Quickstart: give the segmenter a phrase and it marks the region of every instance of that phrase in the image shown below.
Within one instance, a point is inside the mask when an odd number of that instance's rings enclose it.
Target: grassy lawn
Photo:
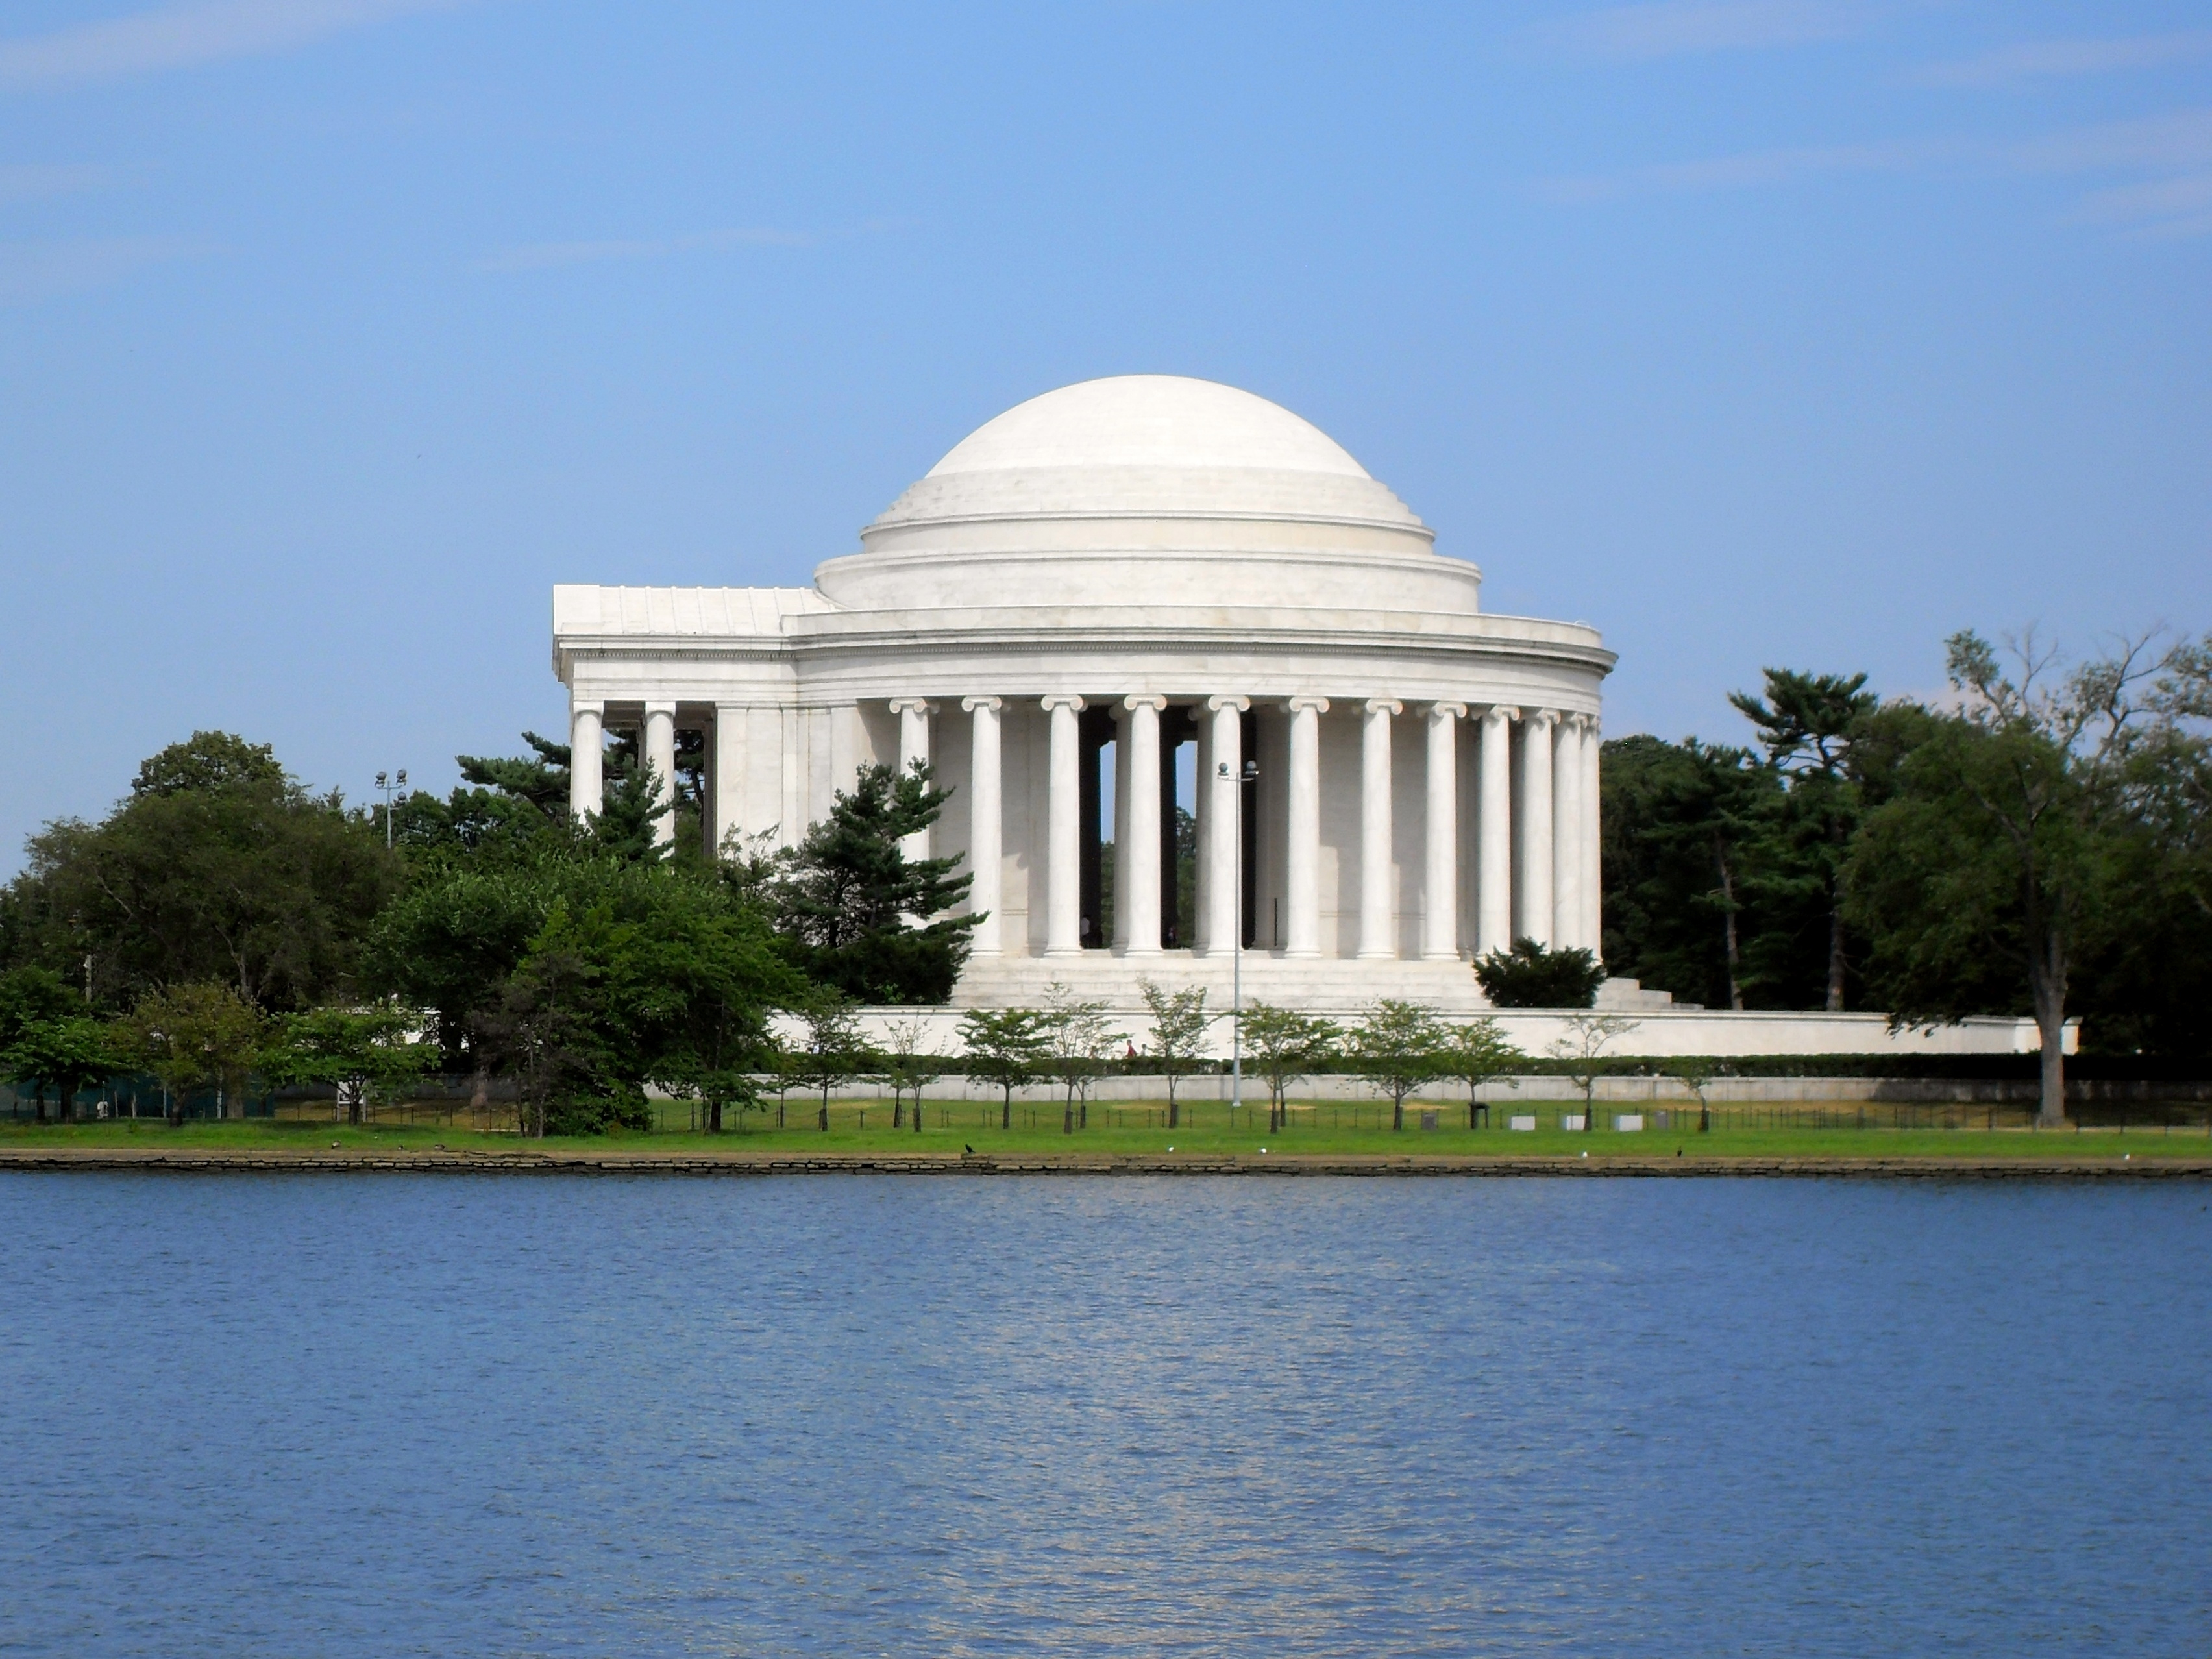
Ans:
[[[1364,1110],[1356,1126],[1347,1109],[1331,1124],[1326,1104],[1276,1135],[1240,1120],[1232,1127],[1224,1107],[1200,1108],[1199,1124],[1167,1131],[1152,1111],[1092,1103],[1090,1128],[1064,1134],[1058,1109],[1016,1110],[1016,1127],[1000,1132],[996,1110],[963,1102],[949,1108],[949,1126],[933,1107],[923,1133],[890,1128],[888,1105],[854,1103],[833,1102],[831,1130],[819,1132],[813,1111],[790,1107],[783,1131],[753,1113],[744,1129],[714,1137],[689,1133],[681,1121],[665,1132],[523,1142],[514,1135],[431,1123],[343,1127],[324,1122],[260,1120],[169,1127],[150,1121],[45,1126],[0,1123],[0,1149],[58,1146],[315,1151],[388,1152],[561,1150],[757,1155],[978,1154],[1066,1156],[1261,1156],[1657,1158],[2212,1158],[2212,1142],[2202,1125],[2103,1127],[2034,1133],[2021,1120],[1960,1111],[1959,1127],[1855,1127],[1848,1112],[1772,1112],[1756,1126],[1724,1126],[1696,1133],[1693,1115],[1678,1114],[1669,1129],[1563,1131],[1547,1110],[1535,1132],[1465,1128],[1464,1109],[1440,1114],[1438,1129],[1390,1132],[1387,1111]]]

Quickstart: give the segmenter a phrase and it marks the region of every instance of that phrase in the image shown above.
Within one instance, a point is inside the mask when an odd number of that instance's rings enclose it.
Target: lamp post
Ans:
[[[1232,1125],[1235,1111],[1241,1107],[1241,969],[1243,896],[1242,811],[1244,785],[1256,781],[1259,774],[1255,760],[1245,758],[1234,779],[1236,804],[1232,815],[1234,884],[1232,900]],[[1231,781],[1230,763],[1224,761],[1218,763],[1217,776],[1223,781]]]
[[[374,787],[385,793],[386,800],[387,851],[393,847],[393,801],[398,793],[404,792],[407,783],[407,773],[404,768],[388,779],[386,772],[380,771],[375,775]]]

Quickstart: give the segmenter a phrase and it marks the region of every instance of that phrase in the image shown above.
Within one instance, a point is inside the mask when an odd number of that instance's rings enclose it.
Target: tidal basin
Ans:
[[[1652,1654],[2200,1653],[2212,1621],[2212,1219],[2206,1182],[2108,1188],[2022,1182],[737,1178],[172,1176],[102,1173],[0,1176],[10,1270],[0,1302],[0,1379],[9,1403],[0,1504],[0,1650],[70,1656],[1086,1653]]]

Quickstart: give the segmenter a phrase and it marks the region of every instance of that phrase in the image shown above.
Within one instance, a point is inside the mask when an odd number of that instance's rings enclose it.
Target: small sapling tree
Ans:
[[[1381,999],[1348,1034],[1343,1057],[1370,1085],[1389,1096],[1393,1107],[1393,1131],[1403,1130],[1404,1099],[1413,1090],[1440,1073],[1447,1035],[1433,1009],[1401,999]]]
[[[1077,1000],[1066,986],[1055,982],[1049,988],[1046,1013],[1049,1074],[1066,1087],[1063,1133],[1087,1127],[1088,1096],[1093,1083],[1127,1042],[1124,1034],[1109,1029],[1104,1003]]]
[[[1012,1090],[1042,1074],[1050,1043],[1048,1014],[1037,1010],[1016,1008],[1002,1010],[970,1010],[963,1015],[959,1028],[969,1074],[1002,1087],[1002,1131],[1011,1128],[1011,1097]]]
[[[1479,1114],[1487,1114],[1480,1099],[1480,1086],[1493,1079],[1510,1076],[1516,1064],[1527,1058],[1503,1034],[1495,1020],[1485,1017],[1447,1027],[1437,1051],[1437,1073],[1464,1080],[1468,1087],[1468,1128],[1475,1128]]]
[[[1270,1133],[1287,1127],[1286,1090],[1291,1079],[1307,1075],[1329,1062],[1342,1033],[1330,1020],[1255,1001],[1243,1014],[1241,1022],[1243,1043],[1252,1057],[1254,1068],[1267,1083],[1270,1092]]]
[[[1551,1046],[1551,1054],[1565,1063],[1563,1069],[1577,1087],[1584,1102],[1583,1127],[1586,1132],[1595,1129],[1594,1096],[1595,1082],[1606,1073],[1601,1058],[1604,1050],[1613,1040],[1636,1028],[1639,1022],[1614,1016],[1577,1014],[1569,1019],[1565,1031]]]
[[[919,1017],[895,1020],[887,1027],[887,1040],[880,1056],[883,1071],[894,1090],[894,1129],[901,1127],[902,1103],[907,1091],[913,1094],[913,1129],[919,1133],[923,1127],[923,1089],[943,1075],[939,1057],[928,1044],[928,1028]]]
[[[1698,1133],[1711,1133],[1710,1107],[1706,1094],[1707,1088],[1719,1070],[1718,1062],[1711,1056],[1690,1055],[1679,1057],[1668,1062],[1666,1070],[1692,1091],[1700,1104]]]
[[[820,1091],[817,1127],[824,1133],[829,1129],[829,1099],[833,1089],[849,1084],[866,1069],[872,1054],[860,1033],[853,1005],[832,991],[809,1000],[797,1011],[805,1027],[805,1046],[797,1054],[796,1079]]]
[[[1206,1030],[1212,1018],[1206,1012],[1206,988],[1196,985],[1172,994],[1147,979],[1142,984],[1142,994],[1153,1024],[1152,1056],[1168,1082],[1168,1127],[1179,1127],[1179,1106],[1176,1091],[1180,1077],[1197,1069]]]

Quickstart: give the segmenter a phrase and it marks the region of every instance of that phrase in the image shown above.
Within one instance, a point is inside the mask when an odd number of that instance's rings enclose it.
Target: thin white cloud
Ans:
[[[2019,146],[2012,153],[2013,164],[2027,171],[2065,174],[2130,173],[2152,175],[2098,187],[2082,199],[2077,216],[2086,221],[2124,226],[2156,237],[2192,237],[2212,234],[2212,107],[2075,129]]]
[[[59,197],[104,187],[113,180],[116,170],[101,164],[79,163],[72,164],[0,164],[0,204]]]
[[[477,261],[476,269],[489,271],[527,271],[616,260],[655,259],[689,252],[744,247],[802,247],[814,245],[818,239],[810,233],[762,228],[718,230],[665,239],[579,240],[529,245],[505,250]]]
[[[1974,88],[2008,86],[2045,78],[2090,75],[2161,65],[2212,55],[2212,29],[2148,36],[2107,39],[2078,39],[2016,43],[1963,60],[1923,66],[1911,72],[1911,78],[1924,84]]]
[[[1779,149],[1644,167],[1613,174],[1556,178],[1539,182],[1537,191],[1550,199],[1565,202],[1599,201],[1630,194],[1690,192],[1773,185],[1820,174],[1906,170],[1955,152],[1955,147],[1923,143],[1899,143]]]
[[[2131,120],[2080,127],[2005,146],[1954,138],[1771,149],[1628,169],[1613,173],[1538,180],[1535,193],[1553,201],[1589,204],[1630,196],[1720,191],[1780,185],[1820,175],[1910,171],[1943,165],[1985,177],[2022,174],[2113,176],[2082,198],[2075,216],[2084,220],[2126,226],[2162,237],[2212,234],[2212,108],[2197,108]]]
[[[2087,221],[2129,226],[2158,236],[2191,237],[2212,234],[2212,171],[2203,173],[2112,187],[2090,192],[2082,201],[2078,216]]]
[[[1875,21],[1879,8],[1847,0],[1651,0],[1647,3],[1613,6],[1541,27],[1541,36],[1569,49],[1604,56],[1650,58],[1694,52],[1779,47],[1848,38],[1863,32]]]
[[[2172,112],[2162,115],[2074,129],[2020,145],[2012,152],[2021,164],[2034,170],[2068,173],[2136,168],[2160,171],[2181,171],[2212,167],[2212,107]]]
[[[138,237],[96,240],[0,242],[0,305],[21,305],[79,290],[108,285],[148,265],[191,257],[205,252],[204,246],[174,237]]]
[[[0,89],[27,90],[61,88],[288,50],[330,34],[413,13],[448,8],[464,0],[197,0],[43,33],[0,40]]]

